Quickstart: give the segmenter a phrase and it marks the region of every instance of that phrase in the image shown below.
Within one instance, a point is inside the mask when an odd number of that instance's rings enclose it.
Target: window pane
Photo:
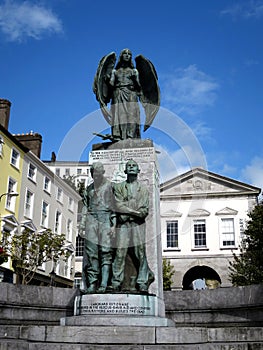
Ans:
[[[31,191],[27,190],[26,194],[25,207],[25,216],[29,217],[30,219],[32,215],[33,193]]]
[[[28,175],[29,178],[33,180],[35,180],[36,176],[36,168],[33,164],[29,164]]]
[[[50,192],[50,179],[47,177],[45,177],[44,182],[44,190],[45,190],[49,192]]]
[[[48,203],[44,202],[42,204],[42,209],[41,224],[42,226],[47,227],[48,219]]]
[[[76,238],[76,256],[83,256],[84,248],[84,239],[82,237],[78,236]]]
[[[56,213],[55,220],[55,227],[54,229],[55,233],[60,233],[60,228],[61,230],[60,224],[61,218],[61,214],[58,210]]]
[[[233,218],[229,218],[227,219],[221,219],[221,223],[222,241],[223,246],[231,246],[235,245],[235,241],[234,226],[234,220]]]
[[[17,167],[18,167],[19,153],[14,149],[12,149],[11,160],[11,164]]]
[[[195,220],[194,223],[194,243],[195,247],[206,247],[206,225],[205,220]]]
[[[169,221],[166,223],[167,237],[167,247],[172,247],[170,248],[178,247],[178,221]]]

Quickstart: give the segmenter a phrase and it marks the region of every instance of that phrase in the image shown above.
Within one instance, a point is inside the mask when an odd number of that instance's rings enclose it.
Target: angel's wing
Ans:
[[[112,116],[110,111],[107,107],[107,103],[109,103],[111,98],[112,91],[109,83],[108,82],[112,71],[115,65],[116,61],[116,55],[113,51],[100,60],[94,80],[93,87],[93,91],[100,105],[101,110],[107,122],[111,125]]]
[[[135,59],[136,63],[136,67],[139,73],[139,79],[142,89],[142,94],[140,98],[142,104],[145,111],[146,118],[144,128],[144,132],[148,129],[152,123],[159,109],[160,103],[160,90],[158,84],[158,79],[156,71],[154,66],[150,60],[139,54]]]

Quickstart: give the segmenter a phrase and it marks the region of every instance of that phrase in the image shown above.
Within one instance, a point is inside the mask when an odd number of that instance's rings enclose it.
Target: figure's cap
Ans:
[[[105,172],[104,165],[100,162],[96,162],[91,165],[91,169],[90,169],[92,172],[103,173]]]

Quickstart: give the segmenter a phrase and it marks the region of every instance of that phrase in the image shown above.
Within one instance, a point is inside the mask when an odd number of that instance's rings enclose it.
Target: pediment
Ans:
[[[33,232],[37,231],[37,228],[36,227],[31,220],[27,221],[26,221],[22,223],[21,222],[21,226]]]
[[[200,217],[209,216],[210,214],[210,212],[204,209],[196,209],[192,211],[187,215],[190,217]]]
[[[168,211],[167,211],[161,214],[162,217],[181,217],[182,215],[183,214],[175,210],[170,210]]]
[[[4,216],[2,219],[2,221],[3,221],[8,224],[12,226],[18,226],[19,224],[17,220],[14,215],[6,215],[8,216]]]
[[[233,179],[222,176],[208,171],[201,168],[195,168],[168,181],[160,185],[160,192],[161,198],[172,197],[180,198],[187,197],[201,197],[210,196],[218,197],[224,195],[224,196],[241,195],[259,195],[261,189],[238,181]]]
[[[73,252],[75,251],[74,245],[71,243],[67,244],[63,247],[66,248],[68,251]]]
[[[237,215],[238,211],[228,207],[226,207],[216,212],[215,215]]]

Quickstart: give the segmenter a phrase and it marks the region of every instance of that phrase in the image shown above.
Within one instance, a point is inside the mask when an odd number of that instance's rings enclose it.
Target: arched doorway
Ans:
[[[221,279],[217,272],[215,270],[208,266],[203,265],[201,266],[195,266],[188,270],[185,274],[183,278],[183,282],[182,282],[184,291],[185,290],[189,290],[194,289],[193,286],[193,282],[197,280],[206,280],[217,281],[219,285],[220,283],[221,285]],[[198,288],[201,289],[205,289],[203,288]]]

